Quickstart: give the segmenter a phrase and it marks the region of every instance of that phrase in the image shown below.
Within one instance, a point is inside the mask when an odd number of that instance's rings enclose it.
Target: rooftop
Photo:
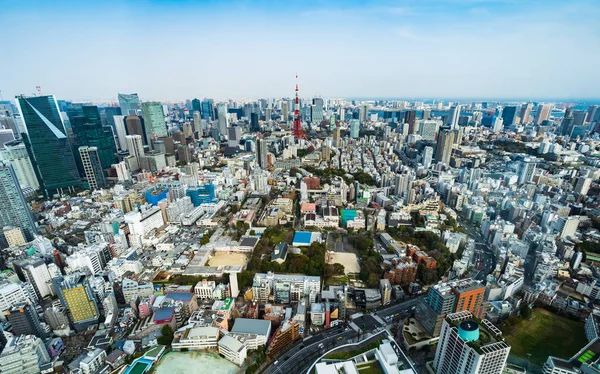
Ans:
[[[265,320],[261,320],[242,318],[237,318],[234,322],[233,328],[231,329],[231,333],[240,334],[245,334],[268,335],[271,325],[271,321]]]

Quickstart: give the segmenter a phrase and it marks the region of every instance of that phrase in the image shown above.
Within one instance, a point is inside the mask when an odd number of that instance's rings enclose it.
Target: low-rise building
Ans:
[[[219,353],[232,362],[239,366],[242,366],[247,356],[247,348],[245,344],[240,341],[240,339],[237,339],[230,335],[225,335],[219,340],[218,345]]]

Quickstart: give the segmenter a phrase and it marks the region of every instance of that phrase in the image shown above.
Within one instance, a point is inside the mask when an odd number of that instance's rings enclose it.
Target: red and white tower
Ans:
[[[296,137],[297,139],[306,138],[302,128],[301,121],[300,107],[298,93],[298,83],[296,83],[295,94],[295,102],[294,117],[292,131],[292,135]],[[296,73],[296,79],[299,77]]]

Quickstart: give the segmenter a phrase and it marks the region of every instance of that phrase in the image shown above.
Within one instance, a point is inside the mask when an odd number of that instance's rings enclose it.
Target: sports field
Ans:
[[[208,261],[208,266],[244,266],[247,262],[247,258],[246,254],[242,253],[238,253],[234,252],[230,254],[227,252],[216,252],[214,256]]]
[[[521,322],[513,333],[505,337],[511,348],[510,354],[522,358],[527,359],[529,353],[531,363],[542,366],[549,356],[554,356],[566,359],[570,358],[588,343],[585,336],[584,323],[575,321],[561,316],[555,315],[543,309],[535,309],[531,320],[526,320]]]

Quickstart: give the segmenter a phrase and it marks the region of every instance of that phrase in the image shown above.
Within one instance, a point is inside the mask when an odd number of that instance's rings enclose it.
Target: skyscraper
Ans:
[[[22,141],[16,140],[4,144],[5,148],[0,150],[0,161],[4,161],[12,166],[20,184],[21,188],[30,187],[36,191],[40,188],[35,171],[26,148]]]
[[[364,123],[367,121],[368,115],[368,104],[364,104],[360,106],[359,111],[359,118],[360,123]]]
[[[408,123],[408,135],[413,134],[415,133],[417,129],[415,129],[416,115],[416,111],[412,110],[407,110],[404,114],[404,123]]]
[[[551,105],[549,104],[538,104],[534,120],[534,124],[536,125],[540,125],[544,120],[548,120],[550,116],[551,110]]]
[[[209,99],[206,99],[202,101],[201,106],[201,110],[202,118],[208,120],[214,120],[214,111],[213,106],[214,108],[213,100]]]
[[[142,137],[139,135],[128,135],[126,136],[127,148],[128,150],[130,155],[135,157],[137,158],[139,162],[144,155],[145,155],[143,146]]]
[[[453,145],[455,138],[456,133],[451,130],[446,128],[440,131],[438,139],[437,147],[435,157],[436,162],[442,162],[444,165],[449,166]]]
[[[505,106],[502,112],[503,125],[509,127],[507,126],[511,126],[516,123],[516,120],[518,108],[517,106]]]
[[[586,122],[590,123],[596,120],[597,115],[600,114],[599,107],[598,105],[593,105],[589,106],[586,118]]]
[[[129,94],[123,94],[119,93],[118,98],[119,104],[121,108],[121,114],[125,116],[131,115],[136,116],[140,114],[141,107],[139,98],[137,93]]]
[[[529,103],[526,104],[521,107],[520,118],[520,123],[523,124],[527,124],[529,121],[529,117],[530,117],[533,106],[533,104]]]
[[[0,227],[11,226],[20,227],[27,241],[33,240],[33,235],[37,233],[35,222],[28,204],[22,192],[16,175],[13,170],[12,166],[0,162]]]
[[[150,143],[150,139],[154,138],[155,136],[160,137],[167,136],[167,131],[165,122],[165,118],[162,106],[160,102],[143,102],[142,105],[142,110],[144,119],[146,135],[147,142]]]
[[[117,136],[117,140],[118,148],[121,150],[126,150],[127,148],[125,137],[127,134],[127,130],[125,124],[125,116],[119,115],[113,116],[113,118],[115,126],[115,131]]]
[[[255,132],[260,131],[259,122],[258,123],[259,119],[258,113],[254,112],[253,111],[250,115],[250,131]]]
[[[63,189],[74,187],[81,187],[81,182],[72,149],[54,96],[42,96],[32,97],[18,96],[16,100],[19,111],[26,127],[27,132],[24,136],[23,140],[28,152],[43,194],[49,196]]]
[[[217,129],[220,136],[225,136],[227,133],[228,121],[227,112],[227,108],[226,104],[219,104],[217,107],[218,121],[218,125]]]
[[[72,147],[78,147],[73,151],[77,154],[77,149],[81,146],[96,147],[102,168],[107,169],[117,161],[116,153],[117,153],[112,126],[102,124],[99,109],[95,106],[82,106],[83,116],[73,116],[72,128],[74,134]]]
[[[148,144],[145,133],[144,128],[144,124],[143,119],[139,116],[125,116],[126,131],[127,135],[141,135],[143,144]]]
[[[447,117],[446,125],[449,125],[451,129],[454,129],[458,127],[458,122],[460,115],[461,110],[461,106],[459,105],[453,105],[450,110],[448,114],[448,119]]]
[[[419,134],[420,135],[422,140],[431,140],[431,141],[435,140],[439,125],[438,121],[434,120],[425,120],[421,122]],[[409,134],[410,132],[410,127],[409,129]]]
[[[433,369],[438,374],[502,374],[511,347],[502,339],[502,332],[486,319],[477,322],[469,311],[448,314],[444,320],[433,363]]]
[[[266,140],[264,139],[260,138],[258,139],[257,140],[257,160],[260,168],[263,169],[267,169],[268,165],[267,160],[267,147]]]
[[[106,182],[100,160],[98,149],[94,147],[83,146],[78,149],[83,166],[86,179],[88,183],[89,189],[93,191],[99,189],[106,187]]]
[[[350,137],[355,139],[359,137],[360,127],[360,121],[357,119],[351,119],[350,122]]]
[[[198,98],[194,98],[191,103],[192,103],[192,111],[195,112],[200,112],[202,111],[201,106],[201,102]]]
[[[228,128],[228,146],[231,147],[237,147],[241,138],[241,128],[238,126],[233,126]]]

